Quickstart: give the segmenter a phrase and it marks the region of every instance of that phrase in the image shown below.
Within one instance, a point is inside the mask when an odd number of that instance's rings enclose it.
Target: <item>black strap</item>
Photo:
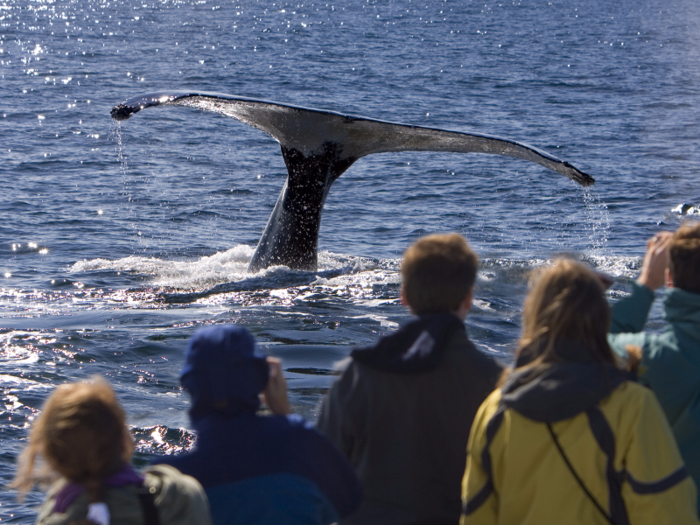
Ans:
[[[572,474],[582,489],[598,510],[611,525],[617,525],[588,489],[573,467],[562,447],[550,423],[545,423],[559,452],[564,461]]]
[[[506,408],[504,404],[500,406],[486,425],[486,436],[487,440],[481,454],[482,466],[486,474],[487,480],[483,487],[469,500],[464,502],[462,511],[463,515],[468,516],[474,512],[487,501],[491,494],[498,498],[493,482],[491,458],[489,449],[503,421]]]
[[[154,502],[154,494],[150,490],[151,488],[144,485],[138,493],[139,500],[140,500],[144,516],[144,525],[160,525],[160,520],[157,509]]]

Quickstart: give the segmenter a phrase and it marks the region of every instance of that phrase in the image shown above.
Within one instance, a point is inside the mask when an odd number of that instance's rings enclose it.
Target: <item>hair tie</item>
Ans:
[[[92,522],[96,523],[98,525],[110,525],[110,515],[109,510],[106,504],[102,502],[98,503],[92,503],[88,505],[88,512],[87,519]]]

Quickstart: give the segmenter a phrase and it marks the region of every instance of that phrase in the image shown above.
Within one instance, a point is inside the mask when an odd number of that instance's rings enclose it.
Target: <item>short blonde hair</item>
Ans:
[[[671,241],[669,249],[670,257],[670,265],[669,267],[674,287],[679,288],[692,293],[700,293],[700,222],[688,222],[680,227],[674,234]]]
[[[435,234],[421,238],[406,250],[401,267],[403,293],[413,313],[419,314],[456,312],[475,284],[479,263],[478,256],[469,246],[465,238],[458,234],[451,234]]]
[[[56,472],[70,481],[84,485],[93,502],[99,500],[103,480],[119,471],[130,458],[133,452],[133,443],[129,438],[125,415],[111,386],[102,379],[98,378],[89,383],[69,383],[58,386],[46,401],[41,414],[32,426],[28,445],[21,456],[17,475],[12,485],[22,492],[29,490],[40,477],[35,476],[34,470],[37,457],[42,456],[50,471]]]

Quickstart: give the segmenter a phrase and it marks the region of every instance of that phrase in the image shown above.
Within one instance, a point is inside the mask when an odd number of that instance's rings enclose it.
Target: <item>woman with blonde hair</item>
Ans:
[[[523,332],[517,349],[515,366],[503,384],[481,406],[471,430],[463,489],[462,524],[615,524],[700,524],[695,509],[696,489],[685,468],[665,416],[652,392],[630,380],[632,376],[621,369],[607,341],[610,313],[600,277],[581,263],[561,258],[535,274],[523,310]]]
[[[128,429],[124,412],[117,400],[114,391],[106,381],[99,378],[87,383],[71,383],[58,386],[46,401],[41,414],[33,425],[28,445],[20,458],[19,469],[13,484],[23,494],[38,481],[55,479],[39,512],[36,524],[97,525],[190,525],[211,523],[208,504],[202,488],[196,480],[168,466],[151,467],[142,475],[131,467],[130,462],[134,447]],[[37,469],[37,460],[44,465]]]

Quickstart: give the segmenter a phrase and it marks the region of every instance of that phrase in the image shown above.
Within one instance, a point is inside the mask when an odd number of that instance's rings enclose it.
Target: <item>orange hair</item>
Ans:
[[[100,501],[103,480],[122,469],[133,453],[133,445],[126,424],[126,417],[111,386],[100,377],[90,382],[64,384],[57,387],[44,404],[42,413],[32,426],[28,445],[20,456],[18,472],[12,484],[21,494],[25,493],[38,481],[44,479],[52,472],[57,473],[72,482],[84,485],[92,503]],[[42,457],[48,466],[38,476],[35,472],[37,457]]]

